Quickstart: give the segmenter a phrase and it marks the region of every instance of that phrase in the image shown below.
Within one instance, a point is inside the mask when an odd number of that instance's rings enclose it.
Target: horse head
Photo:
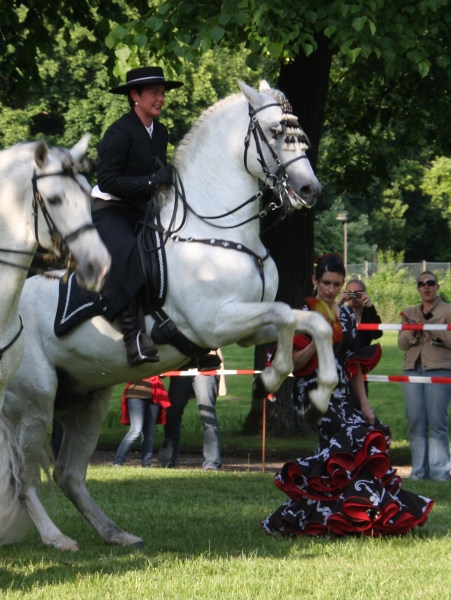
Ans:
[[[262,81],[258,91],[238,80],[240,88],[248,102],[250,122],[246,143],[246,167],[248,171],[270,186],[279,198],[286,211],[314,205],[322,187],[314,173],[306,154],[309,146],[308,139],[292,112],[291,106],[282,92],[271,88],[265,80]]]
[[[89,289],[99,291],[110,268],[111,259],[92,223],[90,205],[90,187],[85,177],[78,172],[81,167],[80,161],[86,152],[90,137],[87,133],[71,150],[60,148],[49,148],[44,140],[37,141],[34,153],[34,172],[32,177],[33,193],[33,211],[35,219],[34,232],[37,243],[54,251],[59,257],[68,247],[75,260],[75,270],[80,284]]]

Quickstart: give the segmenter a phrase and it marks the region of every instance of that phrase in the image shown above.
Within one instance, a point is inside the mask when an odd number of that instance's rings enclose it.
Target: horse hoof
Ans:
[[[57,546],[56,548],[61,551],[68,552],[66,551],[73,552],[78,552],[79,550],[78,544],[75,542],[73,543],[67,543]]]
[[[325,414],[321,411],[307,399],[301,408],[300,412],[301,416],[308,425],[313,426],[317,424],[323,416]]]
[[[143,541],[138,542],[134,543],[134,547],[138,550],[140,551],[144,551],[145,547],[145,545]]]
[[[257,375],[254,379],[253,384],[253,396],[258,400],[265,400],[269,393],[264,384],[262,380],[261,375]]]

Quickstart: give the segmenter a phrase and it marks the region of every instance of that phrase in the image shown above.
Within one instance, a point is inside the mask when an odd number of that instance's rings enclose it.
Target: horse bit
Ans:
[[[69,155],[66,160],[62,162],[62,170],[54,173],[43,173],[38,175],[34,168],[32,179],[33,196],[32,202],[35,236],[36,241],[39,246],[38,219],[38,207],[40,207],[47,225],[49,229],[49,233],[54,247],[62,256],[67,255],[67,269],[65,277],[67,277],[69,270],[74,264],[70,251],[68,252],[67,243],[71,240],[76,238],[85,231],[96,228],[93,223],[86,223],[67,235],[63,237],[60,233],[46,206],[41,194],[37,187],[37,180],[45,177],[60,176],[64,176],[72,178],[79,186],[82,191],[85,191],[76,178],[76,175]],[[4,352],[10,348],[17,340],[20,336],[23,329],[23,324],[21,316],[19,314],[20,326],[19,330],[11,341],[5,346],[0,348],[0,360],[2,359]],[[34,252],[0,248],[0,252],[8,252],[18,254],[29,255],[36,256]],[[4,260],[0,260],[0,264],[27,270],[29,269],[21,265],[9,262]]]

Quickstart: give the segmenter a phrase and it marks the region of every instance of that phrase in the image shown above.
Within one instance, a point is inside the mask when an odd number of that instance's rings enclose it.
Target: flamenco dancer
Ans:
[[[344,284],[346,273],[343,263],[336,255],[327,255],[319,258],[312,281],[316,287],[316,298],[306,299],[306,310],[320,310],[332,324],[335,360],[339,381],[332,394],[328,410],[314,428],[319,438],[319,444],[313,456],[285,464],[275,478],[275,483],[290,499],[260,523],[267,533],[288,536],[361,534],[371,536],[406,533],[425,523],[434,503],[429,499],[403,490],[401,479],[391,465],[388,453],[391,438],[389,428],[379,421],[371,408],[365,391],[362,369],[368,372],[379,359],[375,345],[358,350],[355,316],[350,307],[337,305],[335,301]],[[300,414],[308,402],[308,392],[316,386],[317,380],[315,347],[313,342],[295,343],[293,355],[295,381],[293,389],[293,403]],[[360,403],[360,410],[350,403],[349,385],[353,386]]]

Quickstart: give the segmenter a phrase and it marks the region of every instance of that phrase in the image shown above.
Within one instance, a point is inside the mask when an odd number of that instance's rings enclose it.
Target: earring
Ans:
[[[135,104],[136,106],[140,104],[139,103],[138,101],[135,101]]]

